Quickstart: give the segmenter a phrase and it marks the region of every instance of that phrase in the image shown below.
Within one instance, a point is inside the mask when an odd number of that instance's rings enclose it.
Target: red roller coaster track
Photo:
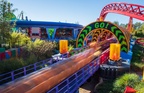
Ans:
[[[113,3],[106,5],[102,10],[100,15],[100,19],[101,18],[104,20],[107,14],[110,13],[116,13],[124,15],[129,16],[133,18],[140,19],[138,20],[143,20],[144,22],[144,6],[139,5],[135,4],[121,3]]]

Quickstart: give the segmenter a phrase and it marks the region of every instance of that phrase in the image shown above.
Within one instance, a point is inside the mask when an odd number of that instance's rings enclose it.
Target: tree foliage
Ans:
[[[34,53],[34,54],[37,58],[39,60],[43,60],[47,58],[48,58],[52,57],[50,56],[53,55],[53,50],[54,50],[56,46],[56,42],[53,42],[43,41],[42,44],[41,44],[38,46],[34,48],[32,48],[32,53]],[[39,42],[40,42],[40,41],[39,40]]]
[[[114,21],[113,23],[119,26],[119,22],[118,21]]]
[[[31,43],[31,41],[30,37],[26,36],[26,35],[19,32],[20,33],[16,32],[12,32],[10,35],[10,39],[8,41],[10,45],[10,47],[18,47],[16,46],[20,47],[18,46],[23,46],[29,43]]]
[[[29,56],[34,55],[36,57],[37,61],[46,59],[51,57],[54,53],[53,51],[55,50],[56,46],[56,42],[46,41],[38,39],[37,38],[34,42],[30,42],[26,45],[27,46],[23,48],[22,58],[23,56],[23,58],[27,58]]]
[[[141,26],[134,31],[135,36],[140,37],[144,37],[144,23],[142,24],[141,25]]]
[[[12,19],[14,15],[12,14],[18,9],[12,9],[13,6],[14,5],[8,2],[6,1],[8,0],[0,0],[0,44],[5,43],[10,37],[10,32],[14,25],[10,24],[10,20]]]
[[[141,28],[139,27],[143,24],[140,22],[136,22],[133,26],[135,30],[139,28]]]
[[[133,35],[137,37],[144,37],[144,23],[138,22],[137,22],[133,24],[132,32],[132,36]],[[113,23],[124,28],[128,28],[127,27],[128,24],[119,23],[118,21],[114,21]]]

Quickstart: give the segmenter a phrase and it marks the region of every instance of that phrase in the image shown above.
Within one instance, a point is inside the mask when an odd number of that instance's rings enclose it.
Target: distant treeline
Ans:
[[[144,37],[144,22],[137,22],[133,24],[132,33],[134,36],[139,37]],[[118,21],[114,21],[113,23],[117,25],[122,27],[127,28],[127,26],[128,24],[119,23]]]

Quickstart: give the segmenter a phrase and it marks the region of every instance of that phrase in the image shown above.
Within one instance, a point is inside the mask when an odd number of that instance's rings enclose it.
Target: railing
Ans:
[[[109,55],[108,57],[109,49],[109,48],[104,51],[103,52],[100,56],[96,58],[91,62],[76,72],[67,78],[57,85],[55,86],[51,89],[46,92],[48,93],[79,93],[78,90],[79,87],[89,78],[97,71],[100,66],[100,64],[106,63],[106,60],[107,62]],[[104,56],[105,60],[102,60]]]
[[[78,88],[90,77],[97,71],[100,65],[99,60],[100,57],[99,57],[95,59],[90,63],[82,68],[72,75],[57,85],[53,88],[48,91],[47,93],[76,93]]]
[[[53,56],[53,58],[51,58],[38,62],[35,63],[24,67],[18,69],[7,73],[1,74],[0,75],[0,85],[4,84],[5,83],[9,82],[21,77],[29,74],[33,72],[41,69],[48,66],[53,64],[59,61],[61,61],[65,59],[65,58],[69,58],[68,57],[73,55],[84,51],[84,50],[90,48],[88,47],[84,47],[80,48],[69,53],[61,55],[62,54]],[[78,52],[75,52],[76,51]]]
[[[106,56],[109,49],[105,49],[107,50],[103,51],[103,53],[101,53],[101,55],[92,60],[92,61],[77,71],[70,75],[70,76],[65,78],[65,80],[55,85],[50,90],[46,90],[49,91],[46,93],[74,93],[78,92],[78,88],[90,77],[97,71],[100,65],[100,63],[106,63],[104,62],[100,62],[103,61],[107,61],[105,60],[100,60],[103,55],[105,55],[106,57],[105,56],[106,60],[108,56],[107,56]],[[15,77],[20,74],[24,75],[23,76],[28,74],[29,71],[38,70],[38,67],[40,70],[43,66],[44,68],[46,64],[47,66],[47,62],[48,64],[50,63],[51,65],[53,61],[51,60],[42,60],[44,61],[40,61],[40,65],[30,65],[28,66],[22,68],[24,69],[20,69],[13,71],[11,76],[14,76],[10,78],[12,79],[13,77],[13,80],[16,79]],[[69,55],[62,55],[62,58],[65,58]],[[16,72],[16,71],[18,71],[17,75]],[[58,60],[60,59],[58,58],[57,58]],[[60,60],[62,60],[61,58]],[[33,74],[35,74],[34,72]],[[31,66],[33,67],[30,67]],[[39,67],[40,66],[40,69]],[[35,68],[37,69],[34,69]],[[14,72],[16,73],[13,73]]]
[[[57,62],[63,60],[69,56],[66,54],[63,55],[55,56],[55,60],[54,58],[51,58],[38,62],[35,63],[24,67],[18,69],[4,74],[0,74],[0,85],[5,84],[3,83],[9,82],[21,77],[29,74],[33,72],[41,69],[50,65],[52,65],[52,64]]]

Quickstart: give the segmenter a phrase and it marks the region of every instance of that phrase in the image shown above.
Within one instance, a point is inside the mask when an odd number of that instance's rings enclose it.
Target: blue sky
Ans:
[[[108,4],[114,2],[124,2],[128,3],[144,5],[144,1],[142,0],[6,0],[13,4],[13,8],[17,8],[19,10],[14,13],[17,17],[18,15],[22,11],[24,12],[24,16],[28,16],[28,19],[30,19],[33,21],[46,21],[63,22],[74,23],[78,22],[79,24],[86,25],[90,23],[95,21],[98,18],[103,7]],[[128,23],[129,19],[129,17],[117,14],[111,13],[109,13],[106,18],[105,20],[113,22],[114,21],[118,21],[121,23]],[[142,21],[134,19],[134,22],[142,22]]]

